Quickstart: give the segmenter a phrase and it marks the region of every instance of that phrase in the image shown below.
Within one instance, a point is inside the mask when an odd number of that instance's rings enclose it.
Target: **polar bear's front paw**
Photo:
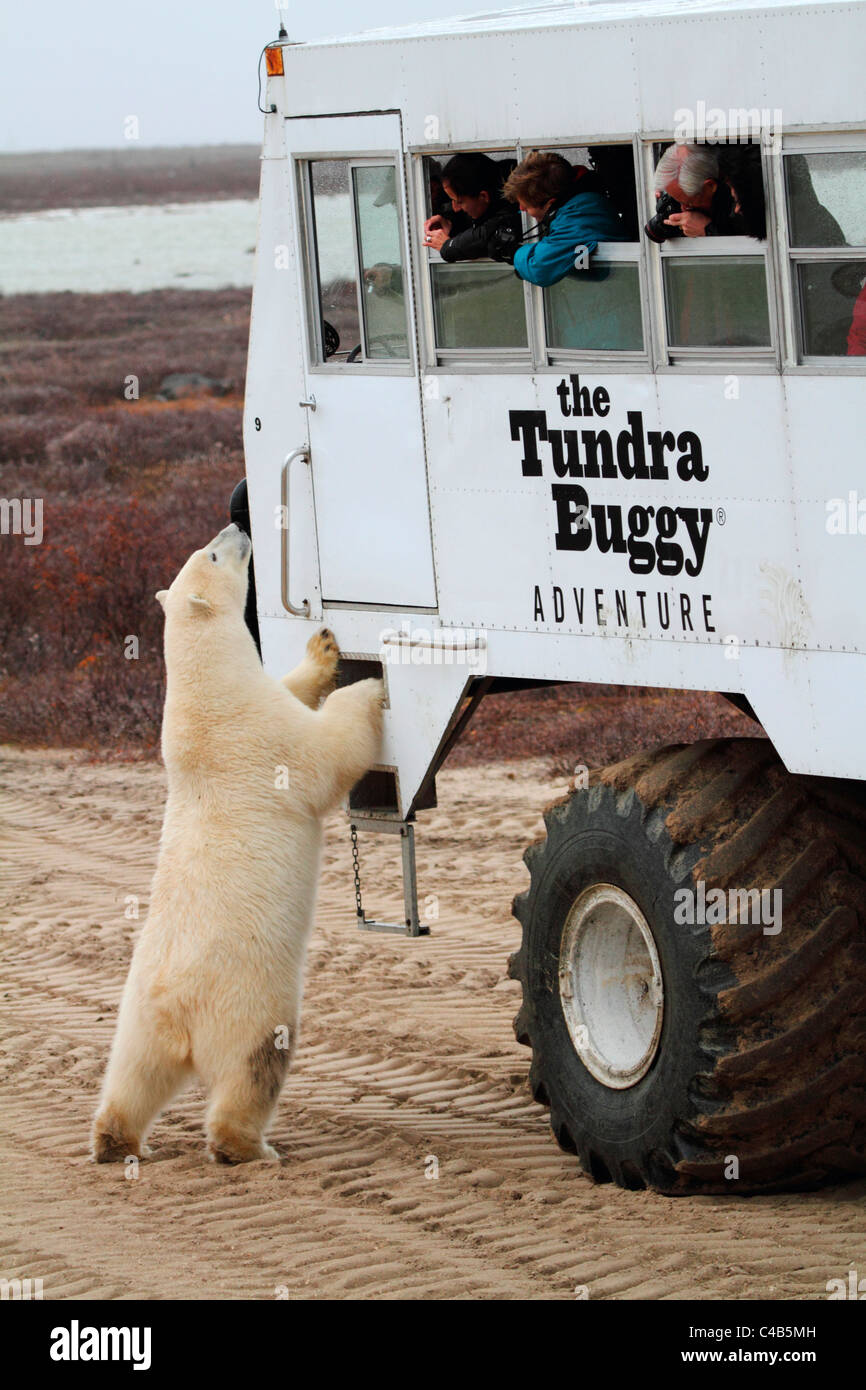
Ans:
[[[316,699],[320,699],[333,691],[336,685],[338,664],[340,656],[340,651],[334,634],[326,627],[311,636],[307,644],[305,660],[312,665]]]
[[[312,635],[308,641],[304,657],[300,664],[282,679],[283,686],[300,701],[314,709],[318,708],[320,701],[335,689],[340,651],[334,634],[326,627]]]
[[[335,674],[340,654],[339,648],[334,634],[328,628],[322,628],[309,639],[306,650],[306,656],[331,674]]]

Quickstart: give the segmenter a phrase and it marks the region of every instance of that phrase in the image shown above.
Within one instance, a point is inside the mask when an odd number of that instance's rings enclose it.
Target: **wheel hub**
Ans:
[[[650,1069],[658,1048],[662,1028],[664,989],[659,959],[651,929],[636,902],[622,889],[612,884],[594,884],[580,894],[570,909],[563,931],[559,960],[559,987],[561,1004],[571,1040],[582,1061],[593,1076],[611,1089],[625,1089],[637,1083]]]

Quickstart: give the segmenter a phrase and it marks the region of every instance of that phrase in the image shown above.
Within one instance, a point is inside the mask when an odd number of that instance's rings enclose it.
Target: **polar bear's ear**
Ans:
[[[186,597],[193,612],[208,613],[212,612],[212,605],[207,599],[195,594],[190,594]]]
[[[162,589],[155,594],[155,598],[162,608],[165,609],[167,597],[168,597],[168,590]]]

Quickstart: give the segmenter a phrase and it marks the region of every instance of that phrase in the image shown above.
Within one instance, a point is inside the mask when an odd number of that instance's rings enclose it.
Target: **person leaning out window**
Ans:
[[[521,233],[519,213],[502,196],[502,184],[514,168],[514,160],[495,161],[482,153],[463,153],[451,158],[441,173],[442,188],[449,201],[444,211],[429,218],[424,225],[424,241],[448,263],[496,256],[496,243],[503,235],[515,245],[519,244]]]
[[[553,285],[570,273],[589,268],[589,258],[600,242],[628,240],[621,219],[612,202],[603,192],[594,174],[584,166],[573,166],[557,153],[533,151],[517,167],[506,181],[503,193],[538,223],[536,240],[519,247],[514,254],[513,267],[522,279],[541,286]]]
[[[760,148],[756,145],[683,145],[671,145],[660,158],[655,171],[657,212],[646,228],[647,236],[657,242],[680,236],[689,238],[740,235],[764,240],[766,231]]]

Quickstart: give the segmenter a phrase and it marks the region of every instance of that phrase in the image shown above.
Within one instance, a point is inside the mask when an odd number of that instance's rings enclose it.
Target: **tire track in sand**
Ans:
[[[201,1092],[185,1092],[153,1129],[153,1156],[130,1178],[118,1166],[96,1168],[87,1157],[88,1131],[136,927],[123,916],[127,894],[137,895],[145,912],[164,799],[161,769],[148,765],[93,766],[71,755],[6,751],[0,759],[2,862],[2,1228],[0,1277],[43,1277],[45,1298],[271,1298],[275,1297],[570,1298],[584,1285],[592,1298],[822,1298],[828,1281],[866,1263],[861,1206],[866,1184],[801,1196],[679,1200],[594,1186],[554,1144],[545,1113],[528,1097],[528,1054],[510,1032],[520,990],[505,975],[506,956],[519,943],[509,901],[527,882],[521,850],[541,832],[540,809],[561,792],[537,762],[441,773],[438,810],[421,816],[418,829],[419,889],[434,935],[414,942],[356,932],[347,830],[339,815],[329,825],[298,1053],[271,1134],[284,1162],[216,1170],[203,1158]],[[366,906],[377,915],[400,911],[399,856],[390,840],[361,839]]]

